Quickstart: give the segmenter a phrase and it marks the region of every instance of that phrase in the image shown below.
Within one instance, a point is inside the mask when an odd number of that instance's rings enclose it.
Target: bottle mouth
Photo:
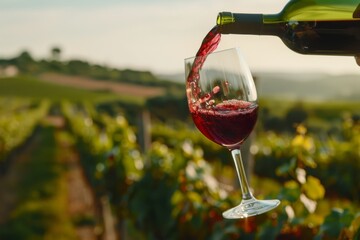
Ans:
[[[228,12],[220,12],[217,17],[216,25],[217,24],[218,25],[222,25],[235,22],[235,20],[233,14],[234,13]]]
[[[353,13],[353,18],[360,18],[360,4],[359,4]]]

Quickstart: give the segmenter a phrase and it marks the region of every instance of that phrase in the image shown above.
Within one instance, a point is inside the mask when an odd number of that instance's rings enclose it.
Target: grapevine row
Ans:
[[[71,130],[77,138],[78,149],[80,153],[83,166],[89,180],[99,195],[108,194],[115,201],[119,201],[119,191],[110,188],[118,188],[111,183],[122,184],[137,178],[143,166],[143,160],[137,147],[135,134],[133,130],[129,125],[126,119],[120,114],[115,117],[104,114],[97,113],[93,105],[85,104],[74,104],[67,102],[62,102],[62,111],[68,123]],[[123,191],[126,186],[122,186]]]
[[[257,193],[260,197],[281,199],[282,203],[277,209],[269,213],[267,217],[251,218],[247,221],[225,221],[220,213],[239,202],[239,193],[237,189],[231,192],[225,191],[222,185],[213,176],[213,165],[204,160],[202,147],[197,146],[200,142],[179,136],[180,132],[175,135],[164,128],[152,128],[163,133],[153,134],[153,142],[149,151],[141,155],[137,147],[134,131],[122,115],[114,117],[97,112],[92,105],[78,105],[67,103],[62,108],[72,130],[78,137],[78,144],[82,157],[83,165],[97,193],[109,196],[119,222],[121,218],[139,239],[238,239],[242,237],[265,239],[271,235],[287,237],[299,236],[313,238],[321,238],[333,234],[325,229],[334,229],[334,236],[345,234],[350,237],[360,234],[357,226],[360,216],[353,213],[359,212],[355,205],[349,209],[330,209],[335,206],[329,201],[325,212],[323,206],[327,192],[322,184],[328,184],[320,173],[325,173],[325,166],[329,166],[337,158],[342,158],[343,163],[352,163],[358,167],[359,136],[354,129],[359,127],[358,123],[345,121],[342,140],[323,142],[307,133],[305,126],[299,126],[295,136],[286,138],[266,132],[258,135],[258,139],[252,149],[258,166],[266,166],[265,173],[273,173],[264,180],[254,179],[263,186],[255,189],[270,189]],[[256,172],[261,176],[264,172],[256,166]],[[341,226],[337,223],[347,220],[345,225]],[[276,181],[268,179],[273,177]],[[349,153],[349,148],[354,150]],[[350,156],[349,160],[343,159]]]
[[[7,156],[18,147],[25,142],[25,141],[33,132],[35,128],[39,122],[47,113],[49,109],[50,104],[46,101],[41,101],[40,103],[36,103],[23,100],[10,101],[5,99],[1,99],[0,102],[0,164],[4,161]]]

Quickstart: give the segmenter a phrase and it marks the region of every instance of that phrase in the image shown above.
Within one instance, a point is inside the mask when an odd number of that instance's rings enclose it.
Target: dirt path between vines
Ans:
[[[70,218],[74,222],[76,233],[80,240],[95,240],[99,239],[100,232],[97,229],[96,223],[99,215],[96,204],[95,198],[93,193],[85,178],[83,171],[79,162],[79,157],[73,146],[68,142],[64,141],[62,142],[58,142],[59,146],[59,159],[67,168],[66,174],[67,196],[68,211]],[[67,134],[63,132],[58,132],[58,134]]]
[[[79,155],[75,148],[74,144],[71,140],[71,134],[63,130],[65,126],[65,120],[61,117],[53,117],[49,119],[58,126],[60,133],[63,134],[63,138],[58,137],[59,159],[67,167],[66,178],[68,193],[68,209],[70,217],[75,223],[76,232],[80,240],[116,240],[116,235],[113,222],[108,223],[106,220],[108,218],[112,219],[112,213],[104,210],[108,210],[106,205],[103,204],[103,201],[96,199],[95,194],[92,189],[87,180],[83,169],[81,165]]]
[[[12,155],[9,160],[10,163],[5,173],[0,176],[0,224],[5,223],[8,219],[10,214],[16,207],[18,200],[17,195],[16,188],[21,178],[22,167],[25,162],[29,160],[29,153],[34,147],[38,145],[40,134],[37,130],[31,138],[20,150]]]
[[[101,201],[97,202],[94,194],[84,174],[83,169],[80,163],[80,159],[74,144],[71,140],[71,134],[65,130],[65,120],[61,117],[56,116],[46,117],[45,124],[55,127],[56,151],[56,156],[54,156],[65,168],[62,178],[64,179],[66,186],[67,201],[65,202],[68,213],[69,219],[73,224],[78,240],[117,240],[113,219],[109,207]],[[36,131],[30,139],[10,160],[10,165],[6,172],[0,176],[0,225],[6,223],[9,219],[11,214],[16,208],[19,201],[18,196],[17,188],[22,178],[23,167],[31,158],[33,150],[40,147],[40,141],[42,137],[41,131]],[[103,221],[104,218],[112,220],[110,221]],[[106,222],[105,227],[102,222]]]

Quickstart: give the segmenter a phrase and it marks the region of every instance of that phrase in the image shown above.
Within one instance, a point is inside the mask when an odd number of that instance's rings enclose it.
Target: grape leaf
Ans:
[[[341,232],[344,228],[349,227],[354,217],[353,213],[347,209],[344,210],[340,209],[332,209],[331,213],[326,217],[324,222],[321,226],[318,234],[315,239],[318,240],[323,239],[324,236],[328,236],[336,238],[337,236],[338,238],[341,233]]]
[[[314,200],[318,200],[323,198],[325,194],[325,189],[321,183],[320,180],[312,176],[309,176],[307,179],[306,183],[302,186],[302,188],[306,196],[310,199]]]
[[[296,166],[296,158],[292,158],[290,161],[280,166],[276,169],[276,173],[278,176],[282,176],[286,175],[290,172],[294,170]]]

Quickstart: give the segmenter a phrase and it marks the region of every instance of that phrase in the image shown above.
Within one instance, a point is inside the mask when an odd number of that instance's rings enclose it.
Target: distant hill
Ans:
[[[286,73],[274,72],[257,72],[253,74],[256,79],[258,92],[259,96],[266,97],[272,97],[277,98],[313,100],[317,101],[334,100],[360,101],[360,68],[359,71],[359,75],[332,75],[324,73],[295,73],[290,72]],[[175,82],[184,83],[184,73],[178,73],[180,74],[164,75],[158,76],[159,78],[168,79]]]
[[[175,82],[179,83],[183,83],[185,82],[184,78],[184,73],[177,73],[173,74],[161,74],[155,75],[160,79],[166,79],[166,80]]]
[[[0,76],[7,76],[19,74],[29,74],[34,76],[50,72],[66,75],[86,77],[102,81],[109,81],[139,85],[150,86],[155,86],[169,88],[176,88],[175,83],[157,78],[154,74],[149,71],[129,69],[120,69],[92,63],[85,60],[73,59],[66,61],[61,61],[57,58],[43,59],[34,59],[29,52],[23,51],[17,56],[12,58],[2,59],[0,55]],[[8,71],[15,68],[15,71]],[[13,73],[15,74],[8,74]]]
[[[28,52],[24,51],[19,56],[8,59],[0,59],[0,76],[9,74],[9,69],[17,69],[10,73],[29,74],[36,76],[46,73],[51,72],[64,75],[83,77],[104,81],[165,88],[170,95],[177,94],[184,94],[185,90],[181,84],[185,84],[184,73],[180,73],[163,75],[155,75],[148,71],[144,71],[129,69],[119,69],[90,63],[86,61],[73,59],[68,61],[61,61],[55,58],[38,60],[34,59]],[[331,75],[323,73],[304,73],[290,72],[286,73],[264,72],[254,72],[253,74],[257,80],[257,84],[258,92],[261,97],[274,97],[282,99],[298,99],[322,101],[332,100],[335,101],[360,101],[360,68],[359,75]]]
[[[318,73],[307,74],[295,73],[259,73],[254,74],[258,80],[257,88],[260,96],[283,98],[317,100],[321,101],[330,100],[341,100],[360,101],[360,75],[333,75]]]

